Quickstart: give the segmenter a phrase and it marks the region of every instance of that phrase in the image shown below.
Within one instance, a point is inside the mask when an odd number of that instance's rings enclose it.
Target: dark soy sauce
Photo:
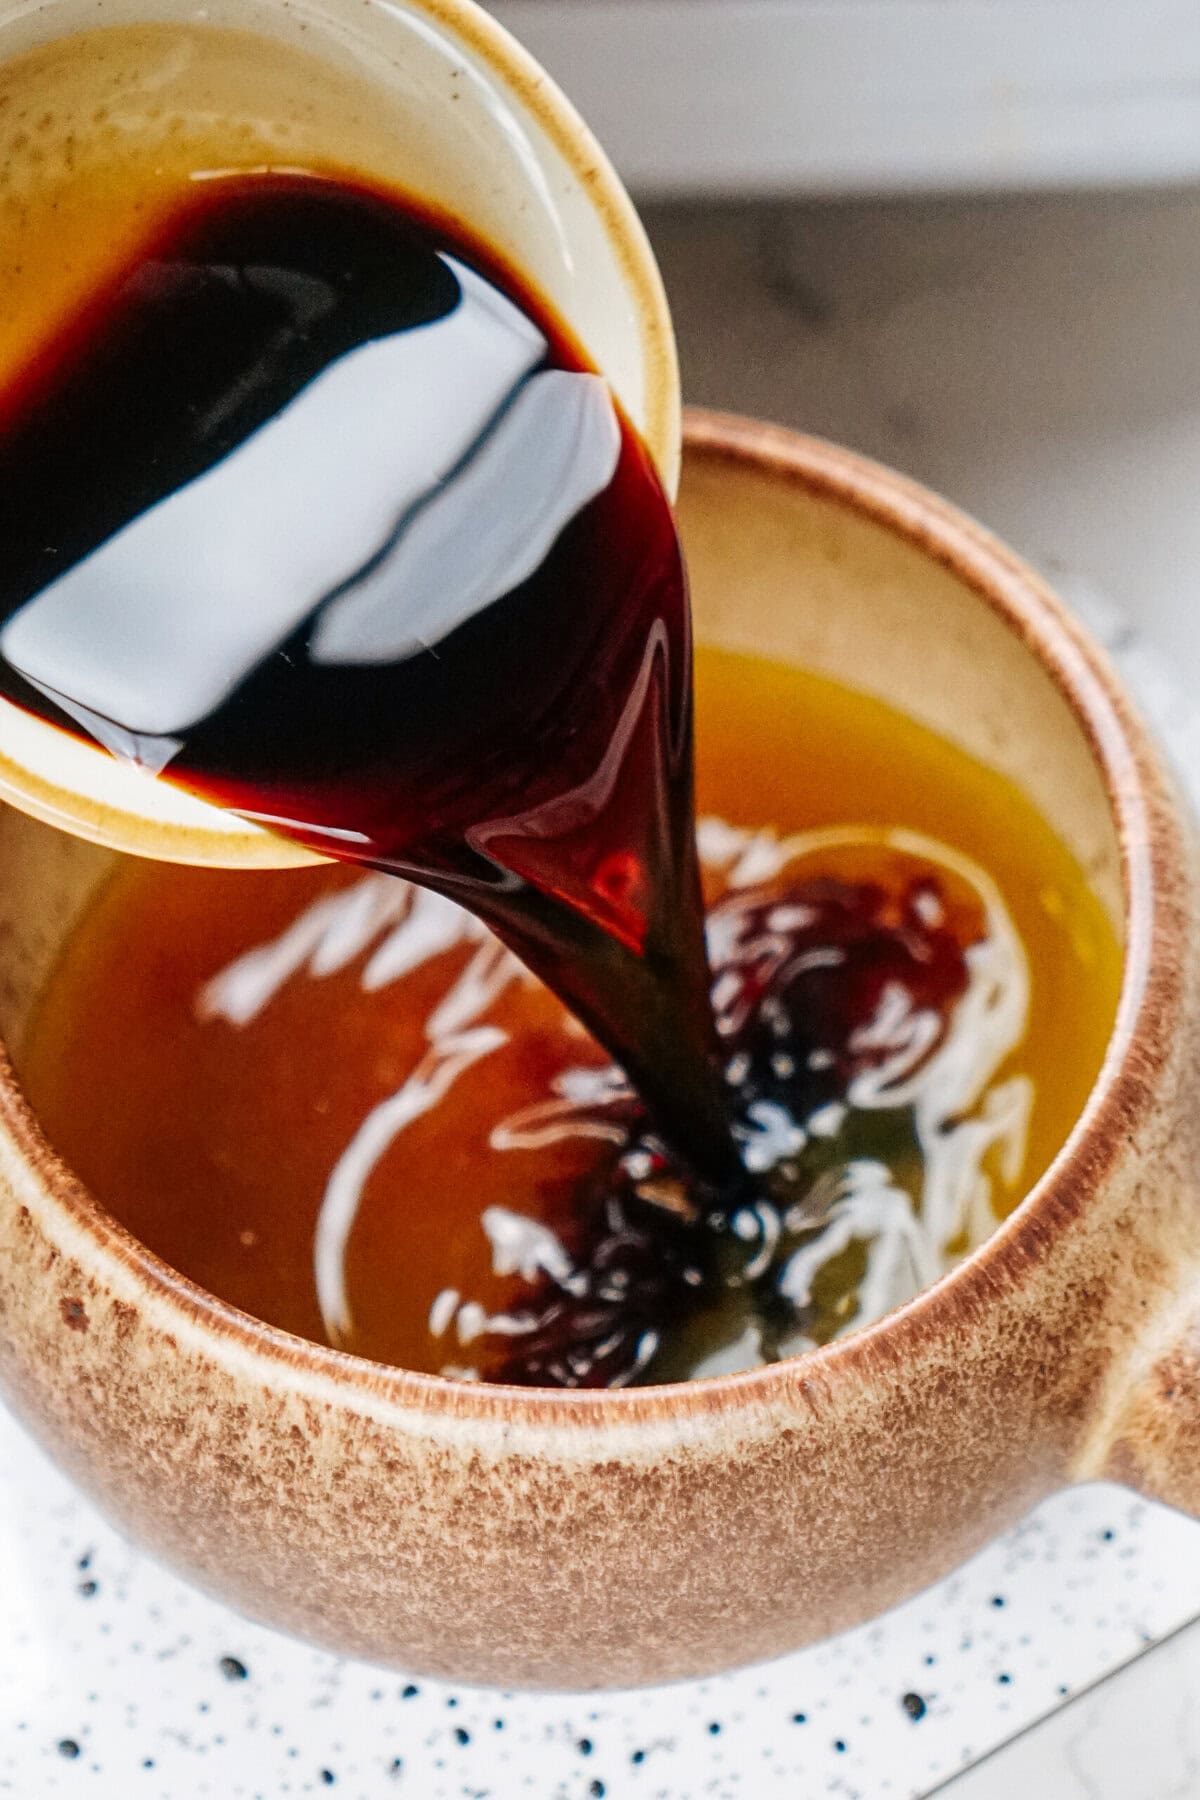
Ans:
[[[920,1059],[927,1065],[968,985],[966,947],[981,934],[970,907],[952,906],[932,870],[896,882],[881,853],[878,881],[817,877],[729,897],[714,910],[726,948],[718,973],[718,1023],[754,1188],[726,1208],[706,1208],[686,1168],[649,1134],[636,1099],[629,1103],[622,1154],[579,1184],[574,1206],[573,1272],[566,1282],[544,1274],[521,1294],[528,1328],[509,1339],[485,1342],[487,1378],[521,1386],[623,1385],[651,1364],[658,1381],[688,1378],[716,1344],[733,1342],[749,1326],[757,1338],[756,1357],[776,1361],[812,1303],[787,1294],[788,1259],[818,1226],[830,1183],[874,1182],[882,1165],[868,1161],[885,1143],[890,1179],[911,1181],[922,1157],[909,1120],[849,1107],[846,1099],[896,1051],[867,1030],[886,996],[902,996],[905,1015],[937,1022],[937,1035]],[[825,1133],[819,1122],[836,1110],[837,1128]]]
[[[0,397],[0,687],[8,697],[197,793],[335,856],[412,876],[474,910],[569,1005],[624,1067],[664,1137],[710,1182],[740,1174],[716,1052],[692,816],[691,650],[685,577],[671,514],[647,452],[596,375],[541,306],[481,248],[385,195],[322,178],[251,176],[197,183],[119,276]]]
[[[385,1056],[353,986],[339,1016],[223,1034],[194,1009],[227,925],[202,881],[193,925],[169,925],[178,871],[146,875],[142,912],[113,911],[110,949],[76,990],[68,1023],[46,1028],[31,1088],[48,1129],[98,1195],[175,1266],[260,1316],[411,1368],[540,1386],[613,1386],[769,1361],[887,1310],[977,1237],[1002,1134],[1011,1183],[1022,1165],[1029,1078],[986,1086],[1024,1030],[1022,956],[971,879],[875,841],[800,871],[771,828],[830,804],[842,820],[893,774],[906,724],[889,716],[882,756],[862,766],[862,704],[848,698],[789,756],[785,731],[805,707],[763,667],[743,705],[727,682],[706,726],[733,818],[758,793],[773,811],[745,852],[757,874],[711,885],[712,995],[693,810],[692,663],[686,582],[670,510],[645,450],[601,381],[536,299],[489,252],[391,196],[326,178],[243,176],[193,183],[110,282],[0,394],[0,692],[173,782],[339,858],[412,878],[476,913],[590,1028],[604,1050],[544,1014],[550,998],[531,983],[501,1002],[463,968],[440,1000],[419,982],[440,947],[404,912],[405,956],[423,1005],[397,990]],[[436,1200],[417,1221],[380,1174],[387,1228],[363,1272],[345,1238],[328,1246],[326,1196],[389,1058],[442,1095],[397,1150],[408,1189]],[[954,766],[920,753],[916,787],[937,768],[938,814],[969,842],[977,808],[945,813]],[[315,1110],[323,1044],[336,1044],[343,1104],[336,1117]],[[1017,803],[1006,793],[988,815],[991,856]],[[913,781],[901,781],[894,817],[910,814]],[[1020,865],[1014,891],[1049,891]]]

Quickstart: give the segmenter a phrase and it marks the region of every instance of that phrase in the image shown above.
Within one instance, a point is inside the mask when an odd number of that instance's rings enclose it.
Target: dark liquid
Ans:
[[[615,1083],[604,1052],[469,919],[397,879],[330,867],[267,874],[188,869],[124,859],[81,919],[17,1048],[19,1076],[51,1141],[100,1201],[141,1241],[207,1290],[273,1324],[406,1369],[567,1386],[681,1379],[823,1344],[904,1300],[981,1241],[1056,1155],[1100,1066],[1119,991],[1121,953],[1087,877],[1018,789],[900,714],[814,675],[699,644],[696,661],[697,787],[714,982],[732,1097],[756,1191],[717,1207],[667,1150],[650,1142],[643,1109]],[[1004,1032],[980,1024],[980,1000],[1020,1002],[1022,955],[1028,964],[1028,1007],[1015,1005]],[[320,1248],[332,1207],[346,1229],[330,1260]],[[458,1054],[464,1030],[493,1034],[475,1061]],[[956,869],[929,839],[940,836],[971,862]],[[988,876],[1004,897],[1008,928],[986,901]],[[516,1240],[515,1253],[496,1257],[497,1222]],[[897,850],[885,833],[915,833]]]
[[[255,919],[202,877],[153,871],[124,915],[116,897],[64,962],[65,1027],[52,991],[30,1053],[30,1090],[55,1141],[100,1196],[179,1268],[264,1317],[409,1366],[552,1387],[680,1378],[712,1366],[713,1351],[762,1361],[835,1334],[855,1313],[860,1278],[869,1317],[934,1274],[988,1189],[987,1147],[968,1162],[950,1227],[923,1219],[927,1166],[957,1125],[999,1145],[997,1121],[971,1113],[1007,1048],[986,1045],[976,1088],[945,1087],[938,1056],[1000,938],[971,882],[877,842],[799,872],[714,884],[712,1000],[693,810],[692,670],[686,583],[670,511],[645,449],[565,334],[494,256],[388,196],[325,179],[251,177],[199,183],[103,293],[0,396],[0,692],[195,792],[342,859],[412,878],[472,911],[589,1026],[633,1086],[531,986],[491,1008],[496,946],[450,1027],[436,1023],[460,969],[406,917],[413,978],[378,1036],[354,987],[338,1012],[231,1039],[232,1015],[197,1011],[196,992],[256,937]],[[832,819],[853,818],[894,761],[904,722],[890,719],[880,767],[860,777],[851,758],[853,705],[787,757],[786,722],[804,709],[759,670],[760,699],[723,689],[725,817],[786,828],[840,794]],[[412,1094],[414,1105],[366,1280],[350,1243],[321,1251],[327,1188],[367,1110]],[[1023,1125],[1015,1110],[1005,1140],[1015,1183]],[[488,1250],[488,1223],[525,1244]],[[320,1298],[346,1275],[354,1303]],[[431,1202],[416,1219],[396,1186]],[[199,884],[172,932],[170,907]]]
[[[707,1177],[722,1181],[738,1170],[716,1059],[692,821],[691,668],[686,584],[672,518],[646,450],[563,332],[494,260],[387,197],[323,179],[249,177],[199,184],[128,269],[0,400],[1,610],[0,688],[19,703],[164,772],[169,780],[339,857],[414,876],[481,915],[618,1057],[666,1137]]]
[[[625,1132],[625,1147],[578,1186],[569,1235],[573,1273],[564,1281],[545,1275],[521,1296],[528,1329],[485,1345],[487,1378],[521,1386],[621,1386],[651,1367],[654,1380],[686,1379],[718,1345],[753,1330],[756,1359],[776,1360],[814,1310],[810,1295],[789,1294],[785,1272],[790,1256],[819,1230],[840,1182],[846,1198],[871,1158],[894,1182],[919,1180],[921,1150],[904,1113],[878,1114],[845,1104],[855,1085],[896,1055],[896,1036],[870,1032],[888,993],[908,1018],[921,1017],[934,1027],[919,1062],[930,1066],[968,984],[966,950],[984,935],[977,907],[952,903],[934,871],[895,871],[893,858],[879,850],[876,880],[845,880],[830,874],[728,897],[713,914],[728,951],[719,970],[720,1024],[747,1164],[757,1183],[738,1205],[708,1206],[685,1165],[649,1133],[639,1102],[632,1098],[623,1119],[609,1106],[599,1115]]]

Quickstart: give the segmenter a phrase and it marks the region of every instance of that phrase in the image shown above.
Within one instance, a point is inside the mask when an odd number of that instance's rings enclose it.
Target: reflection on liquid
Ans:
[[[756,1029],[770,1038],[768,1082],[740,1112],[742,1159],[767,1185],[731,1217],[720,1282],[670,1342],[660,1329],[642,1328],[618,1379],[726,1372],[798,1351],[874,1320],[924,1287],[994,1228],[993,1186],[1010,1188],[1020,1176],[1033,1086],[1025,1074],[995,1075],[1024,1034],[1030,997],[1026,955],[994,882],[970,860],[913,833],[839,830],[780,837],[705,819],[700,826],[701,855],[713,895],[708,931],[718,1029],[726,1045],[744,1044],[726,1062],[731,1088],[755,1080]],[[375,875],[311,905],[283,934],[232,962],[197,995],[198,1015],[242,1027],[260,1016],[289,981],[333,975],[362,958],[361,992],[378,993],[454,948],[470,952],[424,1022],[425,1051],[394,1092],[368,1112],[329,1175],[315,1233],[314,1272],[325,1329],[335,1344],[355,1340],[346,1250],[371,1174],[414,1121],[447,1104],[472,1109],[471,1074],[486,1059],[521,1051],[496,1016],[507,993],[533,979],[478,921],[438,895]],[[473,1378],[546,1335],[548,1308],[556,1322],[606,1299],[590,1257],[516,1200],[483,1208],[474,1227],[488,1243],[493,1274],[527,1283],[528,1301],[490,1311],[469,1293],[445,1285],[430,1308],[431,1367]],[[491,1123],[491,1150],[512,1160],[511,1193],[536,1192],[537,1155],[563,1144],[592,1142],[644,1204],[687,1205],[667,1156],[636,1118],[636,1101],[619,1070],[580,1056],[578,1027],[563,1017],[560,1063],[543,1097]],[[811,1029],[827,982],[871,981],[872,1009],[842,1036],[831,1012],[828,1044],[804,1041],[804,1070],[796,1068],[796,1030]],[[837,918],[857,870],[890,871],[866,921]],[[905,958],[882,980],[871,929],[899,926]],[[809,1019],[799,1027],[772,995],[806,980]],[[955,985],[951,1007],[927,1003],[939,986]],[[958,975],[948,925],[964,938]]]

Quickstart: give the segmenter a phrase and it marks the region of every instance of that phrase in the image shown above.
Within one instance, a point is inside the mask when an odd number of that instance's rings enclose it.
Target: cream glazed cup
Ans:
[[[531,57],[473,0],[169,0],[0,0],[0,361],[14,353],[5,340],[5,311],[20,313],[20,280],[33,280],[52,256],[50,291],[79,302],[93,293],[121,255],[121,229],[143,229],[88,203],[123,159],[151,156],[164,185],[237,171],[333,168],[367,176],[465,224],[507,258],[569,328],[646,442],[670,496],[677,487],[680,451],[679,381],[672,327],[659,273],[638,217],[605,155],[573,108]],[[170,786],[0,699],[0,799],[102,844],[167,860],[237,867],[283,867],[320,860],[311,852]],[[46,196],[54,197],[54,231],[43,230]],[[36,342],[18,345],[17,358],[36,354]]]
[[[878,1323],[822,1349],[763,1369],[674,1386],[571,1393],[480,1386],[390,1369],[284,1334],[236,1311],[167,1268],[102,1211],[45,1138],[16,1074],[32,1009],[67,933],[113,865],[113,853],[10,810],[0,812],[0,1027],[12,1060],[0,1074],[0,1383],[16,1413],[132,1539],[244,1613],[344,1652],[460,1680],[582,1689],[691,1676],[784,1652],[873,1615],[947,1571],[1057,1487],[1104,1476],[1200,1514],[1200,866],[1195,825],[1106,661],[1030,570],[972,522],[911,482],[837,448],[747,421],[693,413],[688,424],[680,509],[700,639],[791,661],[870,690],[1021,783],[1090,874],[1124,945],[1123,993],[1103,1068],[1066,1145],[1016,1211],[956,1270]]]

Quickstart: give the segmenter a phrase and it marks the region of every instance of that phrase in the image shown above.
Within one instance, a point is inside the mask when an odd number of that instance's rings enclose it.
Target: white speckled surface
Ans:
[[[609,1697],[518,1697],[415,1683],[326,1657],[240,1620],[131,1551],[0,1412],[0,1794],[177,1800],[316,1794],[486,1800],[623,1800],[923,1796],[1200,1613],[1200,1526],[1104,1486],[1062,1494],[955,1576],[877,1623],[778,1663],[709,1682]],[[1198,639],[1187,545],[1198,546],[1194,494],[1200,455],[1200,338],[1193,315],[1200,274],[1200,194],[1138,199],[667,211],[650,215],[680,322],[686,382],[693,397],[806,424],[903,465],[966,503],[1047,568],[1108,640],[1200,793],[1200,695],[1189,684]],[[1197,1675],[1194,1631],[1129,1670],[957,1783],[953,1795],[1148,1800],[1200,1792],[1190,1754],[1157,1745],[1162,1772],[1134,1787],[1104,1743],[1129,1740],[1120,1721],[1154,1694],[1165,1721],[1182,1715]]]
[[[1198,1527],[1105,1486],[1064,1494],[949,1580],[874,1624],[774,1664],[703,1682],[605,1697],[517,1696],[404,1679],[326,1656],[240,1619],[129,1549],[6,1419],[0,1429],[0,1580],[5,1616],[0,1662],[0,1791],[20,1795],[146,1796],[144,1800],[245,1799],[333,1792],[358,1800],[394,1792],[430,1800],[652,1796],[657,1800],[795,1800],[795,1795],[918,1796],[1200,1610]]]

